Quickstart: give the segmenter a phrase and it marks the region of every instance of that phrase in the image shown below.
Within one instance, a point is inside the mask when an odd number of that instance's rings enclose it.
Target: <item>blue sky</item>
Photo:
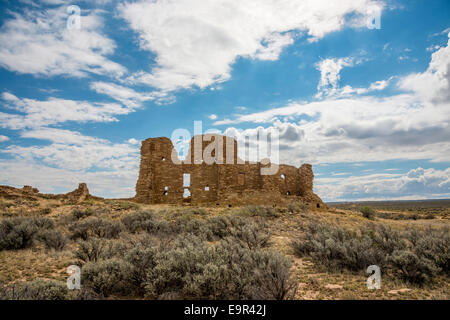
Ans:
[[[92,194],[108,197],[133,197],[139,162],[139,141],[149,137],[168,136],[177,128],[186,128],[193,133],[193,121],[202,121],[204,130],[215,129],[227,134],[252,135],[258,130],[280,132],[280,161],[297,166],[305,162],[312,163],[316,175],[315,190],[326,201],[352,200],[450,198],[450,47],[450,3],[446,1],[392,1],[350,0],[342,1],[248,0],[233,2],[223,0],[133,1],[99,0],[95,1],[23,0],[1,2],[0,20],[0,183],[15,186],[34,185],[44,192],[66,192],[75,188],[78,182],[87,182]],[[67,28],[67,22],[74,17],[69,5],[77,5],[81,10],[80,28]],[[379,9],[381,29],[367,27],[367,21]]]

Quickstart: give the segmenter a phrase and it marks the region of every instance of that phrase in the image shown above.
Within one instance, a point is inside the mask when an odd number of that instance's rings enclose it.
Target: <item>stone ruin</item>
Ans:
[[[252,162],[244,161],[237,156],[237,142],[234,138],[217,135],[205,135],[192,138],[190,142],[190,150],[185,160],[181,161],[170,139],[163,137],[146,139],[142,142],[139,178],[136,185],[136,192],[135,201],[148,204],[213,204],[224,206],[252,204],[267,205],[284,205],[297,201],[308,203],[314,208],[325,208],[324,202],[313,192],[313,182],[314,176],[311,165],[304,164],[298,168],[288,165],[279,165],[278,173],[271,175],[261,175],[261,169],[270,166],[270,162]],[[215,146],[210,154],[217,159],[226,159],[230,158],[234,161],[216,161],[208,164],[202,157],[204,151],[211,147],[211,143]],[[200,141],[201,146],[194,148],[195,141]],[[223,156],[216,158],[216,151]]]
[[[64,194],[46,194],[40,193],[38,189],[27,185],[22,188],[17,188],[8,186],[4,186],[0,185],[0,198],[9,199],[24,199],[34,201],[36,201],[40,198],[59,200],[61,200],[67,203],[81,203],[84,201],[92,199],[99,200],[103,198],[90,195],[88,188],[86,183],[80,183],[77,189],[71,192]]]

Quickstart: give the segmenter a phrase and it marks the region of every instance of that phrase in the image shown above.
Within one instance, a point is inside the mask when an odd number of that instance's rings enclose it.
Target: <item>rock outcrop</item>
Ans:
[[[69,201],[79,203],[89,199],[91,196],[87,187],[86,183],[80,183],[77,189],[73,191],[66,194],[65,195],[65,196]]]
[[[101,198],[90,195],[88,188],[86,183],[80,183],[77,189],[71,192],[64,194],[46,194],[40,193],[38,189],[31,186],[25,186],[22,188],[16,188],[8,186],[0,186],[0,198],[15,200],[16,199],[24,199],[28,200],[35,201],[39,200],[39,198],[50,199],[57,199],[69,202],[79,203],[89,199],[101,199]]]

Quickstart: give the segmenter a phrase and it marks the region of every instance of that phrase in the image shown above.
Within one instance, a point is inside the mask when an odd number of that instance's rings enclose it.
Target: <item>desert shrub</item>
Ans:
[[[230,233],[234,237],[238,239],[250,249],[263,248],[269,246],[270,233],[269,233],[265,224],[252,221],[244,225],[241,225],[237,228],[232,229]]]
[[[383,224],[370,224],[353,231],[332,224],[320,223],[308,225],[304,230],[304,235],[292,243],[294,251],[297,256],[309,256],[316,263],[332,271],[349,270],[354,271],[363,270],[368,266],[374,264],[392,272],[405,280],[419,285],[433,281],[436,275],[443,273],[448,275],[450,260],[450,235],[448,228],[420,230],[416,229],[399,231]]]
[[[5,300],[64,300],[69,299],[69,295],[66,283],[52,280],[43,280],[39,279],[30,282],[26,282],[14,284],[3,288],[0,292],[0,299]]]
[[[54,227],[54,222],[47,218],[25,218],[21,217],[19,218],[13,218],[3,219],[0,223],[0,250],[15,250],[27,248],[32,245],[36,235],[39,231],[50,229]]]
[[[414,236],[415,241],[410,238],[410,240],[413,244],[415,252],[418,256],[431,261],[445,274],[450,275],[450,230],[447,228],[442,228],[444,229],[436,230],[428,229],[422,234]]]
[[[309,207],[308,204],[307,204],[303,202],[296,202],[288,204],[287,208],[288,212],[292,213],[299,212],[305,212],[307,211]]]
[[[436,219],[435,215],[429,213],[425,215],[420,215],[416,213],[412,214],[395,213],[389,212],[377,212],[376,215],[377,217],[385,219],[398,220],[408,220],[429,219]]]
[[[372,208],[367,206],[363,206],[365,207],[360,208],[360,211],[365,218],[370,219],[374,219],[376,211]]]
[[[131,283],[133,284],[137,291],[139,295],[143,295],[145,292],[145,288],[147,276],[147,272],[152,269],[156,266],[156,260],[157,250],[154,248],[147,248],[142,246],[138,246],[126,252],[125,259],[131,266],[129,278]]]
[[[72,215],[76,220],[81,219],[87,217],[92,216],[94,212],[93,211],[91,208],[84,209],[80,208],[74,208],[72,211]]]
[[[139,205],[138,204],[126,201],[123,201],[119,203],[120,210],[121,209],[125,210],[134,209],[139,209]]]
[[[234,213],[245,216],[250,216],[254,217],[257,216],[265,218],[275,218],[279,216],[279,215],[273,208],[264,206],[258,206],[253,205],[249,206],[243,207],[233,211]]]
[[[371,238],[374,243],[374,246],[382,251],[384,255],[390,255],[393,251],[397,250],[401,250],[408,245],[407,240],[407,234],[393,229],[389,225],[381,224],[369,224],[369,225],[360,229],[363,234],[367,235]]]
[[[108,220],[95,217],[90,217],[85,220],[80,222],[75,222],[69,226],[69,230],[72,232],[71,237],[73,239],[80,239],[87,240],[89,237],[94,236],[102,238],[117,238],[122,230],[122,225],[117,222],[113,222]]]
[[[175,234],[188,233],[200,237],[204,240],[211,239],[212,233],[207,223],[203,220],[194,218],[190,219],[188,218],[180,217],[175,220],[171,225],[172,232],[175,232]]]
[[[428,282],[431,282],[433,278],[439,271],[435,264],[430,260],[426,258],[417,256],[416,254],[408,250],[395,250],[391,256],[389,256],[387,260],[390,262],[403,279],[409,282],[421,285]]]
[[[191,217],[197,215],[204,216],[206,215],[206,211],[204,209],[196,207],[190,207],[186,208],[181,208],[165,210],[161,211],[162,214],[166,216],[177,217]]]
[[[87,262],[82,268],[82,284],[96,293],[104,297],[112,295],[125,295],[129,293],[131,288],[129,280],[131,268],[130,264],[120,259],[112,258],[114,259],[101,260],[94,262]]]
[[[68,241],[67,237],[60,232],[61,231],[53,230],[47,230],[40,232],[38,235],[39,240],[43,242],[47,249],[49,249],[62,250],[66,246]]]
[[[280,253],[274,250],[266,251],[261,250],[253,253],[254,260],[254,264],[258,266],[255,273],[255,282],[252,287],[251,296],[252,299],[279,300],[294,299],[298,283],[292,279],[290,272],[291,261]]]
[[[33,225],[39,230],[43,230],[50,229],[54,228],[55,224],[53,220],[49,218],[43,217],[37,217],[39,218],[34,218],[28,219],[30,218],[25,218],[29,223]]]
[[[208,288],[204,288],[200,285],[205,282],[200,277],[209,266],[214,265],[216,261],[214,254],[214,250],[199,238],[188,236],[188,238],[184,237],[178,240],[177,247],[165,252],[159,252],[156,257],[156,266],[147,271],[145,287],[147,296],[153,298],[176,295],[179,298],[200,298],[211,293]]]
[[[155,268],[148,269],[146,277],[146,295],[151,298],[198,299],[273,299],[290,297],[289,293],[296,287],[289,276],[289,263],[285,258],[270,251],[256,250],[251,250],[247,248],[234,238],[227,238],[214,247],[199,238],[192,235],[178,237],[175,247],[170,250],[158,252],[155,256]]]
[[[210,230],[212,236],[216,238],[222,239],[231,234],[230,228],[231,226],[230,222],[229,217],[223,216],[216,216],[209,218],[207,221],[209,230]]]
[[[133,212],[127,215],[121,219],[121,221],[128,231],[134,233],[141,231],[154,232],[157,228],[157,222],[154,213],[151,211],[139,211],[137,212]]]
[[[381,266],[384,259],[383,252],[374,245],[374,241],[367,234],[363,235],[358,235],[357,233],[338,226],[318,223],[319,224],[311,224],[306,228],[304,237],[292,243],[295,254],[299,256],[309,255],[313,261],[331,270],[336,271],[347,269],[355,271],[363,269],[370,265],[375,264]]]
[[[86,241],[78,241],[78,247],[74,254],[75,258],[79,260],[79,264],[82,265],[88,262],[96,262],[102,259],[109,259],[119,255],[123,255],[126,250],[125,246],[120,242],[115,243],[104,239],[92,238]]]
[[[47,207],[46,208],[42,208],[40,211],[40,214],[45,215],[50,214],[51,212],[51,208]]]

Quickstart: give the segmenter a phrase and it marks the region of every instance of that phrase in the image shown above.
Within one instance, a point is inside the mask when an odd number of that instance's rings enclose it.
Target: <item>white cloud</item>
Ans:
[[[352,67],[361,63],[366,60],[364,58],[346,57],[344,58],[328,58],[322,60],[316,64],[316,68],[320,71],[321,75],[317,88],[318,91],[315,97],[317,98],[330,97],[347,97],[356,94],[361,95],[370,93],[370,92],[383,90],[388,86],[391,79],[378,81],[371,83],[369,87],[354,88],[349,85],[340,88],[339,84],[340,80],[340,72],[345,67]]]
[[[31,163],[39,161],[48,165],[75,171],[96,168],[100,170],[131,170],[137,168],[138,158],[138,149],[135,145],[127,144],[114,144],[107,140],[83,135],[81,133],[67,130],[52,128],[40,128],[21,132],[21,137],[26,138],[32,138],[50,141],[50,144],[42,146],[33,146],[27,147],[11,145],[0,151],[21,160],[27,160]]]
[[[55,98],[51,98],[43,101],[33,99],[19,98],[9,92],[4,92],[2,96],[5,106],[19,113],[13,114],[0,112],[0,126],[12,129],[33,128],[57,124],[69,121],[85,122],[89,121],[100,122],[106,122],[117,121],[114,115],[123,115],[132,112],[133,110],[114,103],[92,103],[84,101],[78,101]]]
[[[338,31],[348,22],[345,18],[353,14],[359,16],[366,16],[368,7],[377,3],[382,6],[382,2],[367,0],[349,0],[334,2],[322,0],[287,1],[269,0],[228,1],[224,0],[211,1],[191,0],[169,0],[167,1],[138,1],[121,5],[119,10],[121,15],[139,36],[140,47],[156,54],[156,64],[150,72],[144,71],[133,74],[128,80],[133,83],[143,83],[167,91],[196,86],[202,88],[230,79],[231,65],[240,57],[267,60],[276,60],[284,47],[292,43],[296,33],[302,32],[307,34],[310,41],[318,40],[331,32]]]
[[[6,136],[2,135],[0,135],[0,142],[4,142],[9,140],[10,139]]]
[[[313,102],[292,102],[286,106],[255,113],[238,115],[233,119],[217,120],[214,125],[229,125],[243,123],[266,124],[266,131],[276,130],[284,132],[286,126],[291,126],[290,131],[297,133],[298,139],[281,142],[281,162],[297,164],[302,162],[323,163],[366,161],[381,161],[395,159],[426,159],[437,162],[448,162],[450,158],[450,125],[450,86],[449,82],[450,66],[450,42],[447,46],[433,53],[429,67],[425,72],[412,75],[399,79],[399,87],[411,92],[383,97],[359,96],[359,94],[386,88],[390,80],[375,82],[368,88],[352,89],[338,87],[338,73],[341,63],[331,63],[325,74],[323,84],[331,85],[335,90],[334,95],[322,100]],[[250,132],[255,129],[246,129]]]
[[[446,103],[450,102],[450,39],[449,40],[446,46],[441,48],[434,52],[432,55],[431,61],[428,68],[425,72],[421,73],[412,74],[404,78],[399,81],[399,87],[404,90],[412,91],[421,96],[425,100],[435,103]],[[450,33],[447,35],[450,37]]]
[[[328,58],[330,59],[325,59],[316,64],[316,68],[321,72],[321,77],[317,88],[318,92],[318,97],[322,96],[323,94],[327,95],[331,95],[337,90],[340,77],[340,72],[343,67],[348,67],[353,66],[353,59],[349,58],[341,58],[337,59],[333,58]]]
[[[116,47],[115,43],[100,32],[103,22],[99,11],[83,12],[81,19],[81,29],[68,30],[66,26],[69,15],[66,11],[67,6],[63,5],[59,7],[50,9],[35,8],[31,9],[25,8],[22,14],[11,12],[12,18],[5,20],[0,29],[0,66],[12,71],[41,76],[50,76],[61,75],[73,77],[84,77],[89,73],[119,77],[127,71],[124,67],[108,59],[107,56],[112,54]]]
[[[283,149],[280,153],[285,162],[298,164],[302,162],[323,163],[366,161],[380,161],[392,159],[431,159],[435,161],[448,161],[450,157],[450,143],[447,138],[450,134],[450,129],[447,124],[450,119],[450,108],[444,108],[422,103],[413,95],[398,95],[384,98],[366,97],[356,97],[344,99],[336,99],[307,103],[292,103],[284,107],[251,114],[241,115],[232,120],[216,121],[216,125],[248,122],[252,123],[269,124],[266,130],[281,130],[279,118],[297,119],[298,122],[287,122],[303,133],[298,139],[281,145]]]
[[[207,117],[212,120],[216,120],[217,119],[217,115],[216,114],[212,114]]]
[[[151,92],[153,93],[139,93],[134,90],[130,88],[124,87],[113,83],[101,82],[93,82],[90,84],[90,88],[98,93],[107,95],[111,97],[115,100],[120,102],[124,105],[130,108],[140,108],[143,102],[147,101],[151,101],[157,99],[161,100],[166,99],[167,101],[167,95],[163,93]]]
[[[358,176],[343,177],[315,178],[315,188],[318,193],[324,197],[326,201],[365,200],[415,199],[434,198],[444,198],[450,196],[450,167],[444,170],[426,169],[420,167],[409,171],[405,174],[384,173]]]
[[[357,95],[361,95],[371,93],[375,91],[381,91],[387,88],[392,78],[386,80],[374,81],[376,82],[371,83],[369,87],[367,88],[359,87],[361,88],[354,88],[348,85],[345,86],[341,88],[337,88],[332,91],[334,92],[328,92],[329,96],[333,95],[335,97],[348,97],[357,94]]]
[[[128,143],[135,145],[139,145],[140,143],[141,142],[136,139],[132,138],[131,137],[128,141]]]

